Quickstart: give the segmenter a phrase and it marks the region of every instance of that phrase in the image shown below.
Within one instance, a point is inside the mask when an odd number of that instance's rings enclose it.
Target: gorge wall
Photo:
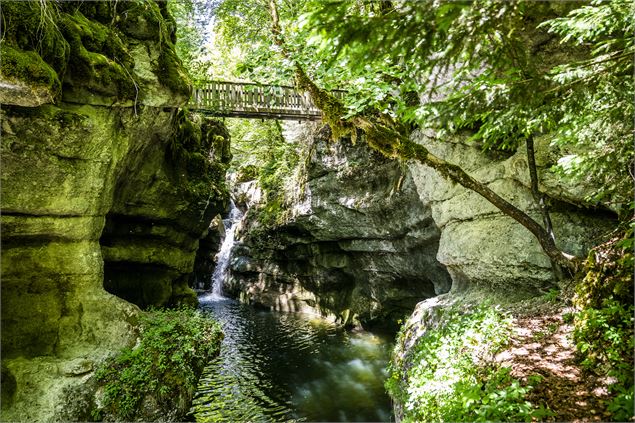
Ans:
[[[419,201],[415,183],[407,169],[370,151],[363,145],[352,145],[350,141],[330,142],[328,130],[324,129],[307,142],[312,143],[305,180],[297,183],[303,185],[303,195],[291,206],[293,216],[285,224],[265,228],[258,221],[257,208],[252,208],[248,214],[242,240],[234,249],[230,280],[225,286],[225,291],[246,301],[278,310],[314,312],[327,315],[344,324],[362,324],[367,327],[379,324],[392,326],[411,311],[419,300],[449,291],[451,277],[436,259],[440,232],[432,219],[431,208]]]
[[[517,222],[499,210],[478,194],[446,180],[432,169],[417,164],[409,165],[421,201],[431,207],[433,220],[439,226],[441,234],[437,258],[451,273],[455,289],[478,287],[506,292],[513,292],[536,295],[554,286],[555,282],[550,263],[534,236]],[[567,253],[582,257],[614,225],[616,217],[610,210],[591,206],[584,200],[590,191],[588,187],[565,181],[548,170],[556,163],[556,155],[549,145],[549,136],[536,139],[536,158],[541,190],[547,197],[557,246]],[[451,163],[458,163],[465,171],[538,221],[542,219],[531,192],[526,152],[523,145],[513,154],[485,153],[476,145],[470,145],[460,136],[438,140],[433,134],[417,131],[412,137],[439,157]]]
[[[433,170],[416,164],[405,165],[380,157],[361,142],[354,146],[348,140],[330,141],[324,132],[307,141],[313,145],[307,158],[305,180],[295,181],[303,194],[293,197],[284,223],[269,226],[262,224],[262,207],[252,206],[240,231],[242,236],[233,251],[232,276],[225,287],[227,292],[248,302],[279,310],[311,312],[329,316],[345,324],[396,326],[399,320],[409,315],[419,301],[447,292],[475,288],[522,296],[531,296],[549,290],[555,283],[548,259],[533,236],[519,224],[501,212],[477,194],[446,181]],[[428,134],[414,132],[413,137],[439,156],[452,163],[459,163],[468,172],[538,220],[540,216],[530,191],[526,156],[521,149],[513,155],[485,153],[477,146],[467,144],[459,137],[441,142]],[[611,212],[591,209],[584,205],[584,188],[568,186],[548,172],[551,158],[547,139],[540,139],[537,158],[543,190],[549,193],[556,238],[559,246],[571,254],[581,255],[614,223]],[[243,185],[242,191],[253,187],[252,183]]]
[[[132,1],[68,3],[20,2],[3,3],[2,17],[6,33],[2,43],[0,98],[2,105],[2,420],[35,421],[59,417],[64,410],[64,389],[85,382],[101,359],[135,341],[138,307],[196,303],[195,293],[187,286],[187,276],[192,270],[200,237],[204,236],[212,217],[227,208],[228,196],[223,176],[230,157],[227,132],[221,124],[177,110],[189,100],[189,82],[174,51],[175,26],[163,2]]]

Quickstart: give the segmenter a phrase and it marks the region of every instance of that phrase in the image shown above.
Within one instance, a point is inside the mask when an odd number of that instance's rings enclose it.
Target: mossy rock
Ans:
[[[258,176],[259,169],[254,165],[247,165],[239,168],[236,172],[237,176],[236,177],[236,183],[242,183],[251,181],[255,180]]]
[[[2,384],[0,385],[1,389],[1,402],[3,406],[12,402],[14,396],[17,389],[17,385],[15,377],[5,365],[3,361],[1,368],[1,376]]]
[[[117,26],[125,35],[139,40],[160,42],[171,41],[169,35],[169,30],[161,10],[157,2],[151,1],[127,1],[121,3],[117,9],[118,15]]]
[[[59,5],[55,2],[34,2],[30,1],[24,2],[3,2],[1,8],[3,24],[3,43],[21,51],[32,51],[40,55],[43,61],[47,63],[62,79],[69,57],[70,49],[56,22],[59,15]],[[3,54],[3,61],[6,59]]]
[[[232,157],[230,145],[230,135],[222,122],[216,119],[210,118],[201,118],[202,148],[209,150],[211,150],[215,158],[224,164],[230,164]]]
[[[133,0],[124,2],[99,1],[95,2],[3,2],[2,19],[5,29],[2,42],[2,77],[15,85],[3,99],[4,103],[33,107],[53,100],[63,91],[65,102],[131,106],[137,103],[175,106],[186,102],[191,92],[190,79],[175,51],[176,23],[168,11],[165,2]],[[37,85],[40,92],[44,86],[50,91],[50,95],[34,94],[21,86]],[[44,97],[46,100],[26,101],[29,96]],[[136,62],[140,71],[135,73]]]
[[[153,73],[157,76],[159,83],[167,87],[174,93],[175,97],[189,98],[191,91],[191,81],[185,70],[180,59],[176,53],[174,44],[176,40],[176,22],[167,9],[167,2],[141,1],[131,1],[124,3],[118,13],[121,19],[117,21],[117,26],[124,34],[135,39],[151,41],[159,45],[159,54],[153,65]]]
[[[188,285],[187,277],[182,277],[173,283],[172,290],[172,299],[171,297],[172,306],[181,307],[181,306],[192,307],[194,308],[198,306],[198,299],[196,294]]]
[[[58,12],[56,4],[47,2],[3,2],[1,10],[3,26],[3,38],[0,44],[0,75],[6,86],[2,91],[1,99],[3,104],[15,104],[33,107],[45,103],[54,101],[61,91],[62,86],[61,81],[69,58],[70,48],[57,27],[55,20]]]
[[[96,391],[91,405],[88,400],[88,408],[93,408],[90,420],[113,421],[184,421],[191,404],[200,375],[210,360],[219,354],[223,333],[219,324],[195,309],[181,309],[179,310],[152,311],[141,318],[142,330],[139,344],[133,349],[125,349],[117,356],[104,363],[97,371],[95,381],[103,388]],[[76,420],[76,416],[68,416]]]
[[[60,19],[60,27],[71,48],[70,66],[64,82],[74,87],[78,87],[103,96],[109,97],[116,101],[129,100],[134,100],[137,94],[136,84],[132,76],[134,61],[120,37],[115,31],[108,27],[95,21],[91,21],[79,12],[62,15]]]
[[[54,96],[60,92],[61,88],[61,83],[57,74],[54,69],[45,62],[40,55],[33,51],[21,51],[4,43],[0,47],[0,54],[2,58],[0,67],[3,78],[12,78],[43,86],[51,92]]]

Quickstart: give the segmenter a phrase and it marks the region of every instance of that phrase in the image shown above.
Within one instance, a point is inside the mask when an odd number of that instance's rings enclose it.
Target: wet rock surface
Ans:
[[[430,209],[419,202],[415,185],[408,170],[373,153],[363,145],[352,145],[349,141],[329,142],[323,134],[317,138],[311,155],[303,199],[294,206],[294,216],[286,224],[262,231],[249,216],[242,233],[246,235],[233,251],[232,278],[225,287],[225,291],[253,303],[277,310],[320,312],[344,324],[359,323],[367,327],[380,324],[390,326],[410,312],[418,301],[447,291],[450,287],[450,276],[436,260],[439,232],[432,219]]]

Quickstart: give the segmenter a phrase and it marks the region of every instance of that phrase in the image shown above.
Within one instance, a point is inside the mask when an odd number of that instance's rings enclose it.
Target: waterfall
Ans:
[[[231,250],[234,244],[235,233],[239,223],[242,218],[243,214],[236,206],[234,202],[230,199],[230,209],[228,217],[222,221],[225,227],[225,237],[221,245],[221,247],[217,255],[217,263],[212,276],[212,297],[223,297],[223,285],[226,277],[227,277],[230,260],[230,256]]]

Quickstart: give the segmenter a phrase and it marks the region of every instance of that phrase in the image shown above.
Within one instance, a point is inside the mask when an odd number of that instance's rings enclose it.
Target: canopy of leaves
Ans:
[[[633,3],[626,0],[565,3],[555,2],[477,0],[466,2],[436,1],[316,2],[312,11],[305,16],[322,51],[330,51],[333,65],[347,64],[359,92],[365,92],[354,108],[374,107],[393,114],[403,121],[443,131],[469,130],[487,148],[514,149],[528,136],[545,133],[552,134],[554,146],[562,147],[562,157],[557,168],[559,173],[596,186],[596,195],[588,200],[611,202],[613,206],[630,201],[632,184],[628,171],[632,167],[633,79]],[[412,104],[413,92],[423,101]]]
[[[296,63],[307,69],[313,81],[325,89],[342,88],[347,90],[346,104],[349,116],[362,114],[367,110],[378,110],[402,122],[443,132],[468,131],[473,139],[487,148],[514,150],[529,136],[551,134],[553,147],[560,150],[560,159],[554,169],[563,176],[595,187],[595,195],[587,200],[609,204],[616,209],[630,201],[632,182],[628,172],[633,160],[632,137],[633,105],[633,4],[630,0],[564,2],[479,0],[465,1],[350,0],[345,1],[297,0],[277,0],[282,36]],[[240,49],[240,58],[232,73],[240,78],[260,82],[291,83],[294,64],[281,55],[271,36],[268,0],[241,1],[225,0],[215,10],[215,30],[220,44]]]

